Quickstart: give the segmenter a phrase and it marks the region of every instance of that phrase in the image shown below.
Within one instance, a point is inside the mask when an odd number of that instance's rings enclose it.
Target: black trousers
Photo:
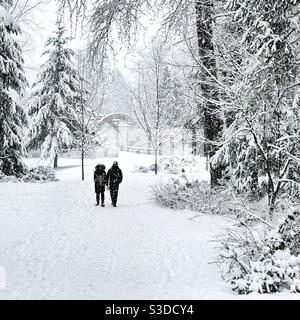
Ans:
[[[106,192],[102,191],[98,193],[96,193],[96,200],[98,205],[100,200],[100,194],[101,196],[101,204],[104,204],[105,198],[105,193]]]
[[[112,204],[115,205],[117,204],[118,194],[119,189],[117,188],[111,188],[110,186],[110,193]]]

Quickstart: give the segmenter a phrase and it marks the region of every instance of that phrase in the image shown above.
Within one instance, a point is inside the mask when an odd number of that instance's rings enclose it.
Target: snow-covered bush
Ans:
[[[177,178],[173,178],[170,183],[162,184],[164,183],[158,183],[152,187],[152,191],[155,202],[160,205],[174,209],[189,209],[200,213],[213,214],[232,214],[234,211],[230,205],[232,198],[229,190],[221,189],[217,190],[215,189],[211,189],[208,183],[204,181],[189,181],[184,174]]]
[[[191,155],[191,156],[184,158],[176,157],[169,159],[171,158],[166,158],[164,157],[160,159],[159,164],[161,168],[171,174],[180,174],[181,172],[190,173],[195,173],[201,166],[199,162],[200,158]]]
[[[288,288],[292,292],[300,292],[300,250],[299,246],[300,232],[299,221],[300,223],[300,213],[296,210],[286,218],[276,229],[266,232],[267,231],[261,224],[255,227],[254,226],[243,222],[234,228],[227,231],[221,238],[221,249],[218,261],[221,267],[223,278],[231,283],[232,289],[240,294],[247,294],[252,292],[267,293],[278,292]]]
[[[264,293],[270,293],[279,292],[284,289],[288,289],[292,292],[300,292],[300,256],[293,256],[288,249],[286,250],[278,250],[268,258],[265,258],[260,261],[255,261],[250,263],[250,270],[244,277],[240,277],[236,274],[234,279],[232,279],[232,288],[239,293],[242,294],[253,292]]]
[[[295,211],[292,215],[291,213],[280,226],[278,230],[278,232],[281,236],[282,240],[280,244],[281,248],[288,248],[293,255],[300,255],[300,213],[299,211]]]
[[[183,172],[190,174],[200,173],[203,166],[204,165],[200,162],[204,159],[197,157],[193,156],[184,158],[176,157],[173,158],[165,157],[160,158],[158,165],[158,171],[163,171],[170,174],[177,175],[181,174]],[[155,164],[148,166],[135,166],[133,171],[143,173],[154,172],[155,168]]]
[[[15,176],[9,176],[5,175],[0,169],[0,183],[13,182],[19,182],[20,180],[20,178],[18,178]]]
[[[178,164],[176,164],[172,161],[167,162],[161,163],[157,165],[158,171],[162,171],[162,170],[170,174],[175,174],[173,175],[180,174],[184,169]],[[149,166],[144,166],[138,165],[134,167],[133,172],[146,173],[155,171],[155,165],[153,164]]]
[[[151,172],[153,171],[154,173],[155,168],[154,163],[153,165],[147,166],[136,165],[133,170],[134,173],[138,172],[139,173],[146,173]],[[158,168],[159,171],[161,169],[159,165]]]
[[[15,182],[13,183],[20,182],[30,182],[34,183],[35,182],[39,182],[43,183],[44,182],[48,182],[57,181],[56,175],[54,170],[50,167],[49,167],[40,166],[29,170],[28,169],[26,170],[24,175],[18,177],[14,176],[10,176],[4,175],[1,171],[0,174],[0,182],[4,183],[5,182]]]
[[[48,182],[57,181],[55,170],[50,167],[39,166],[30,170],[27,174],[23,176],[22,181],[27,182]]]

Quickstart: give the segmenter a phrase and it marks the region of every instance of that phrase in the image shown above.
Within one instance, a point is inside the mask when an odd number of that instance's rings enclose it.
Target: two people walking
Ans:
[[[117,203],[118,196],[119,186],[123,179],[123,175],[121,170],[118,165],[116,160],[106,174],[105,167],[103,164],[99,164],[95,167],[94,178],[97,207],[100,203],[100,195],[101,197],[101,206],[104,207],[105,205],[105,186],[110,190],[111,201],[113,206],[116,207]]]

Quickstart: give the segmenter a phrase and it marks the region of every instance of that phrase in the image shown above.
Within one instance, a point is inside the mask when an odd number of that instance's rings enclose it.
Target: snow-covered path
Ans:
[[[95,207],[92,179],[83,182],[79,180],[80,168],[71,166],[58,170],[59,182],[44,184],[2,184],[0,196],[1,205],[0,220],[0,264],[6,268],[6,288],[0,291],[0,298],[19,299],[75,299],[80,298],[95,299],[200,299],[221,298],[232,293],[220,278],[216,264],[207,264],[214,260],[213,244],[208,242],[214,234],[224,227],[225,218],[219,217],[204,216],[193,221],[187,218],[191,213],[180,213],[157,207],[151,203],[149,186],[156,178],[151,174],[132,174],[130,165],[124,168],[125,178],[120,190],[119,207],[111,208],[108,194],[105,208]],[[87,177],[92,176],[93,165],[87,168]]]

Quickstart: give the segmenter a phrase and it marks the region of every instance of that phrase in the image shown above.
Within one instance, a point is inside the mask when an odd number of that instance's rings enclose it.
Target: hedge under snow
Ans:
[[[42,183],[49,182],[57,181],[56,174],[53,168],[43,166],[39,166],[30,170],[26,170],[25,174],[19,177],[11,176],[7,176],[0,172],[0,182],[31,182],[33,183],[38,182]]]

